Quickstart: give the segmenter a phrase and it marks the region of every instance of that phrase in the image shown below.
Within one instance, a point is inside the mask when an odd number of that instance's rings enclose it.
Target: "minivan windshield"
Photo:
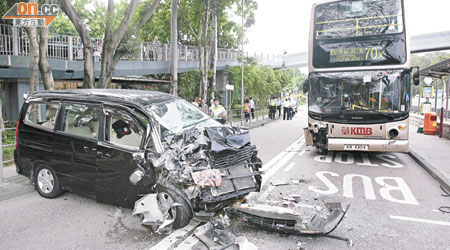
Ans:
[[[162,133],[164,137],[171,134],[176,134],[188,129],[195,127],[201,128],[206,127],[210,127],[221,126],[221,124],[213,119],[209,116],[193,105],[184,100],[176,100],[168,102],[159,103],[146,106],[145,108],[155,119],[161,125],[167,130]]]

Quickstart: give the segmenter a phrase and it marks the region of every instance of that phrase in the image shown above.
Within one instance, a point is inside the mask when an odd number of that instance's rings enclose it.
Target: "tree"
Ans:
[[[171,0],[171,55],[171,84],[170,93],[174,95],[178,95],[178,35],[178,27],[177,23],[178,19],[178,0]]]
[[[92,39],[90,35],[89,31],[86,25],[85,25],[80,17],[80,14],[75,9],[69,0],[60,0],[60,5],[62,9],[69,18],[74,26],[77,32],[80,37],[83,44],[84,71],[83,88],[94,88],[95,77],[94,74],[94,67],[93,46]]]
[[[147,1],[143,2],[144,13],[141,19],[132,22],[133,15],[139,4],[139,0],[131,0],[128,4],[122,16],[123,16],[117,27],[115,21],[119,15],[115,10],[115,5],[113,0],[109,0],[106,13],[104,39],[103,38],[101,61],[101,70],[99,80],[96,86],[98,88],[105,88],[109,87],[117,65],[122,57],[135,47],[135,42],[133,38],[138,30],[148,21],[155,11],[161,0]],[[89,85],[94,85],[93,74],[94,70],[93,65],[93,54],[92,39],[86,26],[69,0],[60,0],[62,8],[71,20],[83,41],[85,60],[85,72],[89,71],[89,75],[85,75],[85,82],[87,77]]]
[[[54,88],[54,81],[52,72],[50,64],[48,62],[47,58],[48,40],[48,36],[49,32],[47,27],[40,27],[39,30],[39,69],[43,79],[44,85],[44,89],[47,90],[53,90]],[[43,3],[48,4],[50,0],[44,0]]]

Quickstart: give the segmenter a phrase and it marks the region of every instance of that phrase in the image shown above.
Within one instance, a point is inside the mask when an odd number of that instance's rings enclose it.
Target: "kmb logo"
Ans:
[[[23,2],[19,2],[14,5],[3,17],[5,19],[14,19],[14,26],[35,27],[48,27],[54,19],[55,19],[59,12],[59,6],[56,4],[42,4],[39,10],[37,2],[28,2],[30,3]]]
[[[356,127],[342,127],[342,134],[345,135],[372,135],[372,128]]]

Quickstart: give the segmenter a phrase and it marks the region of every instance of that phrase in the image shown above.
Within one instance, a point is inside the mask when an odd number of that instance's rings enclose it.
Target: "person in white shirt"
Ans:
[[[283,104],[283,120],[290,120],[292,119],[291,114],[291,103],[289,98],[286,98]]]
[[[249,99],[250,110],[251,114],[251,119],[254,119],[255,118],[254,111],[255,105],[253,100],[251,96]]]

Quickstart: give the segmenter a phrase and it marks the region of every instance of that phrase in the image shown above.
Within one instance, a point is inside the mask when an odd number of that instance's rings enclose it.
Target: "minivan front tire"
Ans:
[[[34,176],[35,187],[39,194],[43,197],[51,199],[58,197],[64,193],[62,189],[58,178],[54,170],[47,166],[43,165],[37,167]]]
[[[176,212],[175,213],[175,219],[173,223],[173,228],[177,229],[181,228],[185,226],[189,223],[193,216],[193,212],[192,207],[189,200],[182,190],[176,186],[172,184],[168,184],[165,186],[161,185],[157,185],[156,192],[170,195],[174,202],[175,201],[181,205],[175,207]]]

